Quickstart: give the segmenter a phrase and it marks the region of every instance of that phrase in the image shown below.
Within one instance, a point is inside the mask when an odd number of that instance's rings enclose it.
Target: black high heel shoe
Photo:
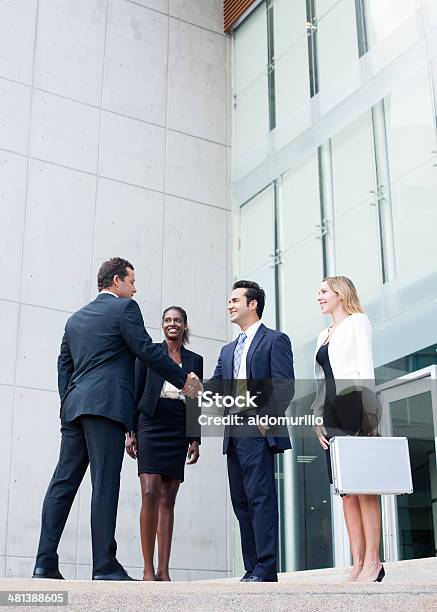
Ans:
[[[385,572],[383,564],[382,566],[377,577],[374,581],[375,582],[382,582],[382,581],[385,576]]]

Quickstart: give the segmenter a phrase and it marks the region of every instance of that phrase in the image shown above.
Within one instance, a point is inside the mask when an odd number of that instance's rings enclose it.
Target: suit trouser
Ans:
[[[229,481],[232,504],[240,526],[241,543],[245,570],[261,578],[274,580],[277,576],[278,530],[278,511],[274,469],[274,454],[265,438],[260,435],[256,426],[243,425],[239,430],[239,436],[232,436],[229,440],[227,459]],[[242,427],[246,430],[251,427],[251,436],[245,436]]]
[[[114,537],[115,533],[120,481],[120,475],[124,452],[124,429],[121,423],[100,416],[84,415],[72,421],[61,425],[61,444],[59,460],[48,488],[43,504],[41,534],[35,566],[50,569],[58,569],[58,559],[57,548],[75,496],[88,466],[90,465],[92,487],[91,516],[92,547],[93,555],[93,575],[110,573],[120,566],[116,558],[117,545]]]

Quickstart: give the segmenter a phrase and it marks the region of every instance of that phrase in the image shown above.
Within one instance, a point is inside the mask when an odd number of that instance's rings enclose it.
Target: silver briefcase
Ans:
[[[407,437],[339,436],[330,439],[330,455],[334,490],[336,494],[396,494],[411,494],[413,490],[408,442]]]

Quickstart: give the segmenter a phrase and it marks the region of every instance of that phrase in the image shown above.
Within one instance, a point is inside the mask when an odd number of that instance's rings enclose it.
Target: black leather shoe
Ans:
[[[50,579],[65,580],[61,574],[58,569],[49,569],[41,567],[35,567],[34,569],[32,578],[45,579]]]
[[[128,575],[125,569],[121,567],[121,568],[117,569],[112,572],[107,574],[95,575],[93,576],[93,580],[99,580],[122,581],[137,581]]]
[[[246,572],[243,577],[238,581],[240,582],[247,582],[249,579],[251,575],[251,572],[246,571]]]
[[[249,577],[246,582],[277,582],[277,577],[273,578],[262,578],[255,575],[253,575]]]

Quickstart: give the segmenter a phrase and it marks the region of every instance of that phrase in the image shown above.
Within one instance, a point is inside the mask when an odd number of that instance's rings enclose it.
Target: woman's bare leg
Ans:
[[[176,497],[180,484],[179,480],[163,477],[161,489],[161,495],[159,509],[159,516],[157,532],[158,546],[158,566],[156,574],[157,579],[164,581],[170,581],[169,570],[169,562],[171,549],[174,520],[174,509]]]
[[[355,582],[360,574],[364,563],[366,547],[365,535],[362,521],[360,505],[358,496],[354,495],[343,496],[343,510],[351,547],[353,562],[353,569],[347,581]]]
[[[159,505],[161,493],[161,485],[162,477],[158,474],[145,474],[140,474],[142,502],[140,514],[140,531],[142,551],[144,560],[144,567],[143,580],[155,580],[153,561],[155,541],[157,530],[159,511]]]
[[[359,582],[371,582],[376,579],[381,568],[381,563],[379,555],[381,520],[380,497],[375,495],[359,495],[359,501],[362,521],[365,537],[366,546],[363,569],[358,579]]]

